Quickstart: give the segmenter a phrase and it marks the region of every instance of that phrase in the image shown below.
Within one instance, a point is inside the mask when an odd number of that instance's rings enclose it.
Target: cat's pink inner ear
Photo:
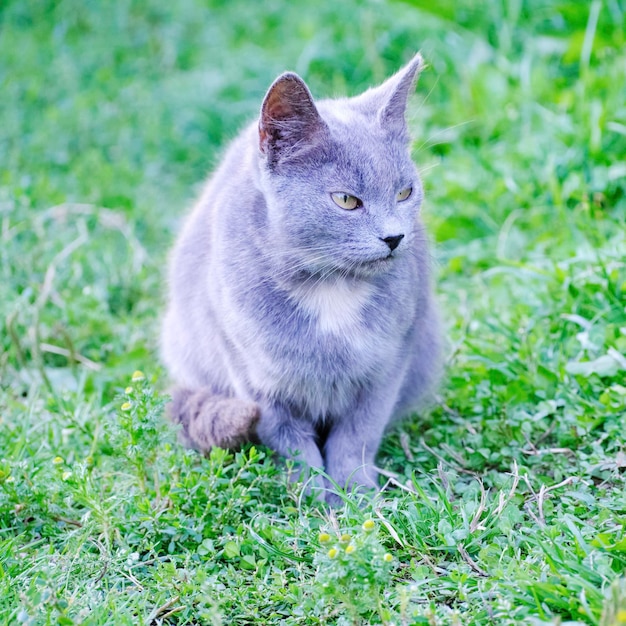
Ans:
[[[274,139],[288,140],[291,133],[295,141],[303,138],[308,134],[320,127],[323,123],[316,108],[311,95],[305,83],[297,74],[289,72],[279,76],[269,89],[263,102],[259,124],[260,147],[264,152]]]
[[[386,93],[385,102],[379,113],[379,118],[382,125],[405,125],[405,113],[409,95],[413,92],[417,78],[424,66],[423,58],[418,52],[410,62],[378,88]]]
[[[267,94],[263,108],[264,117],[275,119],[284,119],[296,116],[305,111],[307,107],[312,106],[312,100],[303,82],[295,75],[286,74],[279,78],[270,89]]]

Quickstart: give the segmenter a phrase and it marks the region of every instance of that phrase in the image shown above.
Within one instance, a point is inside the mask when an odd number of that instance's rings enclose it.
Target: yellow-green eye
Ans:
[[[406,200],[411,196],[412,192],[412,187],[408,187],[397,194],[396,198],[398,202],[401,202]]]
[[[341,208],[347,210],[353,210],[357,208],[362,206],[361,200],[356,197],[343,192],[338,192],[334,193],[331,193],[331,197],[334,203]]]

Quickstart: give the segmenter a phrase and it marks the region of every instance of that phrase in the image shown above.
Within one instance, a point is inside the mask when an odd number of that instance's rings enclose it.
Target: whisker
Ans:
[[[434,138],[456,128],[466,125],[471,124],[476,122],[476,118],[472,118],[467,120],[466,120],[450,126],[441,129],[432,134],[427,138],[420,144],[412,150],[414,154],[418,154],[424,147],[428,146],[437,145],[437,142],[431,143]],[[444,141],[439,143],[445,143]]]
[[[418,107],[416,111],[416,115],[421,112],[422,109],[432,94],[434,90],[438,84],[440,77],[441,76],[437,75],[433,84],[431,88],[428,92],[423,98]]]
[[[437,167],[441,165],[441,162],[437,161],[434,162],[424,166],[419,167],[419,173],[422,178],[424,174]]]

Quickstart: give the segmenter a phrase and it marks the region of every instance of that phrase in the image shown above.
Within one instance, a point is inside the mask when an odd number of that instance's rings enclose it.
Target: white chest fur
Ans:
[[[342,279],[317,282],[311,285],[302,285],[293,292],[293,299],[310,314],[315,317],[320,331],[325,333],[342,334],[358,327],[362,318],[363,310],[373,293],[373,286],[367,282]]]

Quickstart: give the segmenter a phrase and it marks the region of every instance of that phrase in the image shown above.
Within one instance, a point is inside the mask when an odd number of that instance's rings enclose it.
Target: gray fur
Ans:
[[[216,395],[206,388],[196,389],[177,388],[172,392],[173,399],[169,411],[173,422],[181,424],[180,439],[183,444],[202,452],[208,452],[212,447],[235,448],[249,439],[260,416],[258,404],[235,398],[229,398]]]
[[[427,240],[419,215],[423,188],[409,153],[409,138],[403,114],[421,64],[419,54],[404,68],[382,85],[355,98],[315,102],[303,81],[293,73],[284,74],[271,86],[263,104],[259,121],[245,129],[229,148],[185,224],[171,257],[169,304],[163,325],[162,352],[165,363],[182,388],[174,393],[173,418],[182,424],[185,443],[199,449],[241,441],[244,429],[281,454],[324,469],[338,484],[376,486],[374,458],[387,424],[414,411],[440,376],[440,333],[436,306],[432,295]],[[364,206],[350,211],[338,207],[330,197],[332,192],[345,192],[361,199]],[[396,202],[396,193],[412,185],[414,193],[404,202]],[[404,235],[394,252],[382,239]]]

